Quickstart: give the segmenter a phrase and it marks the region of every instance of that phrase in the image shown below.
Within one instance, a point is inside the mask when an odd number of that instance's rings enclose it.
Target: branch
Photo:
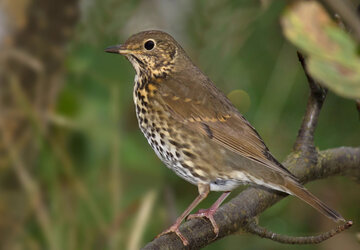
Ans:
[[[338,26],[345,31],[349,33],[351,33],[351,30],[348,29],[350,28],[346,26],[344,22],[342,17],[339,14],[335,13],[334,17],[337,22]],[[356,99],[355,101],[356,103],[356,107],[358,112],[359,118],[360,120],[360,99]],[[358,18],[352,17],[354,19],[359,19],[360,17],[360,5],[358,5],[356,14]],[[341,5],[344,3],[340,2],[335,2],[335,4],[339,4]],[[360,20],[356,26],[357,27],[359,27],[360,22]],[[345,6],[347,4],[349,4],[345,2]],[[345,17],[348,17],[346,14]]]
[[[360,21],[355,10],[356,10],[348,0],[340,0],[342,1],[336,0],[322,0],[322,2],[325,2],[328,7],[337,14],[341,16],[342,20],[350,27],[354,34],[354,36],[358,43],[360,42]]]
[[[285,235],[281,235],[270,231],[265,228],[260,226],[254,221],[250,223],[249,223],[246,228],[247,232],[258,235],[260,237],[270,239],[281,243],[290,244],[318,244],[344,231],[349,228],[353,225],[353,221],[349,221],[329,231],[316,236],[298,237],[289,236]]]
[[[234,233],[247,226],[248,222],[254,217],[260,214],[286,196],[285,194],[273,191],[257,188],[248,188],[230,201],[219,208],[214,217],[219,227],[220,232],[218,238],[214,239],[215,237],[211,223],[205,219],[195,219],[185,222],[180,228],[181,232],[189,241],[189,246],[185,247],[175,234],[170,234],[164,235],[147,244],[143,249],[198,249],[205,246],[214,241],[226,236]],[[318,164],[309,166],[305,161],[298,161],[299,155],[296,153],[291,154],[284,163],[303,183],[336,175],[346,175],[360,177],[360,148],[342,147],[318,152]]]
[[[299,151],[303,153],[309,155],[316,164],[316,152],[314,144],[314,135],[318,119],[319,114],[326,97],[327,90],[321,87],[319,83],[315,81],[309,73],[306,67],[306,63],[305,59],[301,53],[297,51],[298,58],[302,66],[308,81],[310,90],[310,94],[308,100],[305,114],[294,146],[294,151]]]

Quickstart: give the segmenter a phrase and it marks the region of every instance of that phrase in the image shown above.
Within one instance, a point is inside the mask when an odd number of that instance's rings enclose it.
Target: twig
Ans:
[[[306,67],[306,63],[305,59],[301,53],[297,51],[297,54],[303,68],[309,84],[310,90],[310,94],[308,100],[305,114],[303,118],[302,122],[296,141],[294,145],[294,151],[299,151],[309,153],[309,155],[313,155],[313,159],[317,157],[315,155],[314,136],[319,114],[324,101],[326,97],[327,90],[321,87],[311,76],[308,71]],[[315,159],[315,164],[317,160]]]
[[[347,28],[343,21],[340,15],[336,13],[335,14],[335,20],[336,20],[339,27],[345,31],[349,33],[351,33],[351,29],[350,31],[348,27]],[[356,99],[355,102],[357,111],[360,119],[360,99]],[[360,16],[360,5],[358,5],[356,14],[357,14],[358,19]]]
[[[282,243],[289,244],[318,244],[340,233],[349,228],[353,225],[353,221],[349,221],[331,230],[315,236],[308,236],[300,237],[283,235],[272,232],[263,227],[259,226],[256,222],[253,221],[247,225],[245,230],[250,233],[257,235],[263,238],[265,238]]]
[[[340,0],[342,1],[336,0],[322,0],[322,2],[325,2],[328,7],[332,9],[335,13],[341,16],[342,20],[350,27],[354,34],[355,39],[356,38],[357,42],[360,42],[360,20],[357,15],[355,8],[353,8],[351,3],[347,0]]]

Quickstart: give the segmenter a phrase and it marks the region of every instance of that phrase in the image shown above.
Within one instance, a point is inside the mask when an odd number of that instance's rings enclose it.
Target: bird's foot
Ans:
[[[215,234],[215,240],[218,236],[219,232],[219,228],[215,220],[213,215],[215,214],[216,210],[216,209],[212,208],[206,209],[200,209],[197,213],[189,215],[187,218],[187,220],[189,220],[195,218],[204,218],[204,217],[208,219],[211,223],[213,227],[213,230]]]
[[[181,240],[184,246],[190,245],[189,244],[189,243],[187,239],[183,236],[179,229],[180,223],[175,223],[175,224],[155,237],[156,238],[157,238],[163,235],[171,233],[175,233]]]

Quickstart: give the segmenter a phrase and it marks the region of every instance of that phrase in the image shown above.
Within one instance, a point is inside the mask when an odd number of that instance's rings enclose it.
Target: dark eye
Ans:
[[[155,44],[153,40],[149,40],[145,42],[144,46],[146,50],[152,50],[154,48]]]

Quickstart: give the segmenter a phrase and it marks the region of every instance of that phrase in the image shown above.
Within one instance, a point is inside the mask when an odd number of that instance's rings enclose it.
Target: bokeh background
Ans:
[[[148,146],[137,125],[132,97],[134,70],[124,57],[103,52],[105,47],[123,42],[132,34],[146,29],[160,29],[173,35],[182,45],[196,64],[224,91],[259,132],[275,156],[281,161],[290,153],[305,110],[308,93],[307,82],[296,56],[296,49],[284,39],[279,21],[287,1],[215,0],[182,1],[162,0],[66,0],[60,1],[38,0],[0,0],[0,249],[138,249],[170,225],[197,195],[197,188],[179,178],[164,166]],[[347,177],[335,177],[307,184],[309,189],[345,217],[355,221],[353,228],[319,245],[290,246],[294,249],[359,249],[360,194],[358,184]],[[352,100],[342,98],[330,92],[322,110],[315,138],[317,147],[321,149],[344,146],[360,146],[359,116]],[[288,197],[271,208],[260,217],[260,224],[276,232],[291,235],[309,235],[328,230],[335,226],[332,222],[296,198]],[[288,249],[289,245],[283,245],[240,232],[220,240],[204,249],[273,249]],[[203,208],[210,206],[220,193],[213,193],[199,206]]]

